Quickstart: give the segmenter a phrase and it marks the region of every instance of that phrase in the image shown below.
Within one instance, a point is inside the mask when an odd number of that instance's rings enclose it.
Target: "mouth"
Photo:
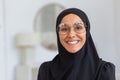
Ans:
[[[76,40],[72,41],[67,41],[67,44],[71,45],[75,45],[75,44],[79,43],[79,40]]]

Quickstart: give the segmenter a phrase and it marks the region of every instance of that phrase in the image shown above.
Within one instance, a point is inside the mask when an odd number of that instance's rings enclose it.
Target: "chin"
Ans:
[[[76,54],[76,52],[80,51],[78,50],[73,51],[75,50],[71,51],[67,51],[70,52],[72,54]]]
[[[79,46],[79,49],[78,47],[70,48],[66,48],[66,50],[72,54],[76,54],[77,52],[81,50],[82,46]]]

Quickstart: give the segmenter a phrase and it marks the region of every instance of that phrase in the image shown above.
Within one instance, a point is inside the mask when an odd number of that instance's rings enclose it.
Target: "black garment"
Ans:
[[[101,59],[101,64],[98,69],[95,75],[94,75],[92,80],[115,80],[115,67],[112,63],[103,61]],[[39,69],[38,80],[55,80],[51,75],[50,70],[50,66],[51,62],[46,62],[44,63],[43,63]],[[85,77],[87,77],[86,74]],[[64,80],[66,79],[61,79]]]
[[[115,80],[114,67],[114,65],[110,63],[102,61],[99,57],[96,50],[95,46],[90,33],[90,24],[87,15],[82,11],[78,9],[74,8],[70,8],[61,12],[57,18],[56,27],[57,39],[58,47],[58,51],[59,53],[52,61],[42,64],[39,71],[38,80],[46,80],[46,78],[48,78],[47,80]],[[65,16],[72,13],[79,16],[82,20],[86,28],[86,41],[82,48],[77,52],[73,54],[69,53],[62,45],[60,42],[58,31],[58,26],[63,18]]]

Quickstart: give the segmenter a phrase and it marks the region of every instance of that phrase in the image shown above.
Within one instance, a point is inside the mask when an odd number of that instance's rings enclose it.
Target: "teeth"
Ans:
[[[71,44],[75,44],[79,41],[70,41],[67,43]]]

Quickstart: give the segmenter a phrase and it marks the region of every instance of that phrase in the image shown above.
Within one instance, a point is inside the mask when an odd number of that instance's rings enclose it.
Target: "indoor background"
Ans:
[[[117,78],[120,73],[120,21],[120,8],[119,10],[120,4],[120,0],[0,0],[0,80],[36,80],[37,74],[38,69],[42,62],[52,60],[53,58],[57,53],[56,39],[55,28],[55,23],[56,17],[60,11],[67,8],[74,7],[78,8],[82,10],[87,14],[91,24],[91,30],[92,36],[98,51],[100,57],[104,60],[109,61],[115,64],[116,68],[116,76]]]

